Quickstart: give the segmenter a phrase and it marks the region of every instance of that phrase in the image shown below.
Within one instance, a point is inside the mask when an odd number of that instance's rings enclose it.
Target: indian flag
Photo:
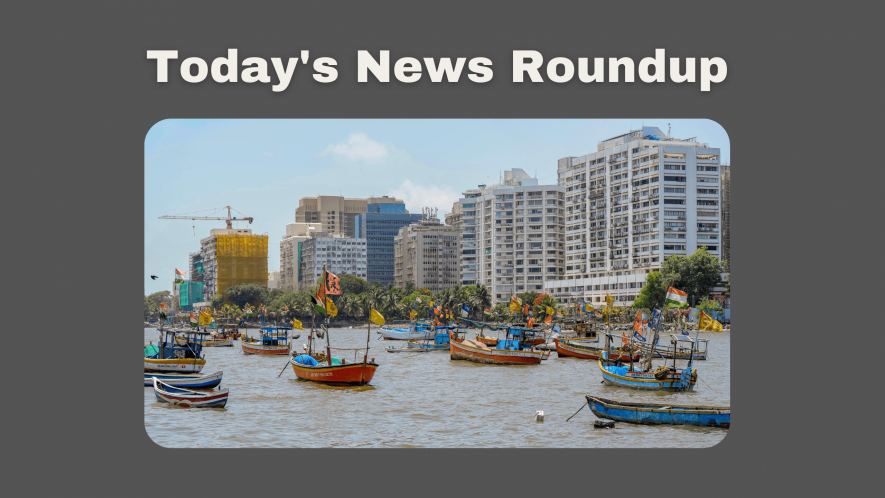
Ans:
[[[491,311],[488,309],[484,309],[484,315],[489,316],[491,315]]]
[[[671,305],[678,308],[687,308],[687,294],[683,292],[672,287],[668,287],[666,297],[666,304]]]

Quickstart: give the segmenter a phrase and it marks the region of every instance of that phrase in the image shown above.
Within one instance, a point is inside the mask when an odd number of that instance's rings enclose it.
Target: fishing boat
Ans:
[[[223,408],[226,404],[228,400],[229,390],[227,389],[206,393],[193,391],[170,385],[153,377],[153,387],[157,401],[188,408]]]
[[[566,339],[554,338],[554,342],[558,357],[572,357],[593,360],[600,360],[601,354],[606,349],[599,347],[595,347],[581,342],[581,339]],[[632,352],[618,348],[614,348],[609,352],[611,360],[630,361],[638,361],[642,355],[637,349]]]
[[[324,313],[325,319],[321,325],[322,333],[317,335],[326,339],[326,361],[322,363],[318,361],[312,356],[314,332],[312,326],[307,354],[301,354],[290,359],[289,363],[292,367],[296,376],[300,379],[320,383],[334,385],[366,385],[370,383],[378,366],[374,359],[368,358],[369,343],[371,336],[371,324],[374,319],[375,314],[380,317],[374,309],[370,309],[367,333],[367,339],[362,361],[356,361],[348,364],[344,358],[333,358],[330,344],[329,327],[329,307],[324,304],[318,310]],[[319,284],[315,301],[315,305],[328,302],[326,291],[329,287],[330,275],[323,264],[323,281]],[[339,350],[363,351],[363,348],[335,348]],[[381,324],[385,323],[382,316]]]
[[[491,347],[496,345],[499,340],[497,337],[485,336],[481,330],[476,336],[476,340],[486,345]]]
[[[411,340],[407,342],[407,348],[401,348],[411,350],[419,349],[425,351],[449,351],[450,335],[456,337],[456,340],[461,341],[466,336],[467,330],[465,327],[459,327],[455,324],[443,326],[436,326],[434,339]]]
[[[687,360],[693,356],[694,360],[707,360],[708,345],[709,339],[696,339],[696,347],[694,351],[690,347],[678,346],[675,351],[672,347],[668,347],[658,344],[654,348],[654,357],[659,358],[670,359]],[[643,353],[649,353],[652,349],[650,345],[639,343],[638,346]]]
[[[272,327],[268,326],[259,329],[260,336],[255,339],[244,337],[241,340],[241,347],[244,354],[275,355],[289,355],[290,351],[290,347],[288,333],[291,328],[287,327]]]
[[[507,327],[507,333],[505,339],[499,340],[495,347],[490,347],[481,342],[473,340],[458,340],[454,334],[450,332],[450,360],[463,360],[486,364],[505,365],[528,365],[539,364],[549,357],[550,352],[536,351],[532,346],[526,347],[525,342],[533,342],[535,331],[519,327]]]
[[[380,332],[384,339],[389,340],[404,340],[406,341],[414,339],[434,339],[433,324],[429,322],[419,321],[415,320],[410,322],[408,327],[402,328],[381,327]]]
[[[205,336],[210,334],[195,329],[187,330],[181,330],[161,328],[159,332],[159,341],[157,346],[152,345],[145,347],[144,372],[160,372],[199,373],[202,369],[206,362],[202,354],[202,343]],[[176,341],[176,335],[180,335],[181,340]]]
[[[586,399],[590,408],[597,417],[612,420],[637,424],[650,425],[690,425],[730,428],[730,407],[698,406],[619,402],[587,395]]]
[[[181,388],[194,389],[211,389],[219,386],[222,380],[222,372],[220,371],[215,373],[206,375],[188,375],[172,374],[150,373],[144,373],[144,386],[153,386],[153,379],[156,378],[169,385]]]
[[[626,364],[622,361],[610,358],[607,351],[602,351],[602,356],[597,362],[603,378],[603,382],[607,385],[625,387],[644,390],[689,391],[694,390],[697,379],[697,369],[692,370],[693,359],[689,359],[688,366],[682,369],[677,368],[675,358],[672,367],[663,364],[651,372],[651,358],[647,353],[643,362],[647,369],[642,369],[639,363],[632,363]],[[678,338],[671,333],[672,342],[687,340]]]
[[[233,347],[233,338],[229,336],[225,338],[219,338],[216,336],[211,336],[203,343],[204,347]]]
[[[559,336],[562,339],[586,340],[597,339],[597,333],[594,329],[593,324],[575,319],[564,322],[557,325],[560,327]]]

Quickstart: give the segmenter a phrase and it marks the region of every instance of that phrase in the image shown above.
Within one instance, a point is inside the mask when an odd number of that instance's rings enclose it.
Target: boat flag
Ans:
[[[529,317],[527,323],[527,328],[532,328],[535,321],[533,317]]]
[[[561,313],[557,312],[556,314],[555,312],[555,317],[558,318],[563,318],[563,315]]]
[[[512,294],[511,293],[511,298],[509,306],[510,311],[516,313],[519,311],[520,307],[520,303],[517,297]]]
[[[607,293],[606,296],[606,303],[607,307],[611,308],[613,305],[614,299],[611,295]]]
[[[485,309],[484,307],[484,315],[487,316],[491,316],[491,311],[489,309]]]
[[[422,302],[421,298],[416,296],[416,301],[420,303]]]
[[[546,318],[544,319],[544,323],[551,324],[553,319],[553,315],[548,314]]]
[[[543,299],[543,298],[547,296],[547,293],[543,293],[545,294],[538,295],[534,301],[533,300],[533,305],[537,305],[541,303]]]
[[[439,307],[433,307],[432,309],[434,314],[437,315],[441,314],[440,313],[440,311]]]
[[[645,337],[641,334],[642,328],[642,322],[643,314],[641,310],[637,314],[635,318],[633,329],[633,336],[642,341],[645,342]]]
[[[467,317],[469,313],[469,307],[466,305],[462,305],[461,312],[462,317]]]
[[[189,317],[190,319],[190,325],[191,327],[195,327],[198,325],[197,318],[193,313],[190,313]]]
[[[210,314],[202,310],[199,311],[199,316],[198,325],[202,326],[211,324],[212,318]]]
[[[722,331],[722,327],[721,323],[711,317],[701,310],[699,315],[698,330],[701,331],[711,331],[720,332]]]
[[[325,293],[328,295],[340,295],[341,293],[340,282],[338,277],[330,272],[326,271],[325,274]]]
[[[338,311],[337,308],[331,299],[332,298],[326,297],[326,310],[328,315],[333,317],[337,316]]]
[[[314,306],[317,312],[324,314],[326,313],[326,303],[325,286],[319,285],[318,284],[316,294],[311,299]]]
[[[553,325],[552,329],[551,329],[553,333],[561,333],[561,327],[560,327],[557,325]]]
[[[410,313],[410,319],[414,320],[415,319],[417,315],[417,312],[413,307]]]
[[[385,324],[385,320],[383,316],[377,311],[374,308],[370,308],[370,314],[369,319],[380,326],[382,326]]]
[[[434,325],[439,326],[442,324],[439,321],[438,317],[434,317]]]
[[[589,313],[594,311],[594,307],[590,304],[585,303],[583,307],[585,312]]]
[[[523,311],[522,311],[524,315],[526,314],[530,314],[529,307],[528,303],[523,306]]]
[[[555,310],[552,308],[548,306],[546,306],[546,310],[545,310],[547,315],[551,315],[555,314]]]
[[[302,322],[296,319],[297,318],[292,318],[292,328],[295,329],[304,330]]]
[[[668,287],[666,297],[666,304],[676,308],[687,308],[687,294],[684,292],[676,289],[672,287]]]

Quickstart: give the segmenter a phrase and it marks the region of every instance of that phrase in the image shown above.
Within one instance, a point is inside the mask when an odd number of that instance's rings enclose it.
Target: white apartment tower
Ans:
[[[699,247],[706,246],[711,253],[721,258],[721,227],[720,151],[694,139],[674,139],[655,127],[644,128],[599,142],[597,152],[578,157],[569,157],[558,160],[558,182],[565,190],[565,244],[566,248],[565,277],[545,282],[545,290],[563,301],[577,302],[582,299],[594,304],[603,303],[607,293],[615,297],[615,305],[628,305],[636,298],[649,272],[661,269],[664,258],[673,255],[690,255]]]
[[[489,288],[493,303],[509,301],[511,293],[518,294],[529,291],[543,292],[545,281],[564,278],[565,249],[564,222],[564,187],[560,185],[538,185],[538,181],[520,168],[503,172],[503,182],[491,186],[481,185],[464,193],[456,211],[460,211],[461,249],[460,264],[461,284],[466,285],[484,284]]]
[[[459,233],[454,226],[440,224],[438,218],[425,214],[421,221],[399,229],[399,234],[394,238],[395,260],[394,284],[397,288],[404,289],[407,282],[412,282],[417,289],[425,288],[434,293],[454,286],[459,280]]]
[[[295,291],[299,290],[300,272],[300,264],[299,243],[307,240],[311,238],[313,234],[321,231],[321,223],[305,223],[295,222],[286,225],[286,232],[280,243],[280,257],[279,288],[285,291]]]

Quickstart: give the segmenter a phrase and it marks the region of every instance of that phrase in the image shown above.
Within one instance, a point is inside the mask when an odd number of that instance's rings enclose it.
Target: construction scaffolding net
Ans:
[[[266,286],[268,279],[268,235],[226,234],[217,236],[216,245],[216,256],[217,262],[216,283],[218,292],[222,293],[229,288],[242,283],[251,283]]]
[[[180,309],[184,311],[191,311],[193,303],[202,301],[203,286],[203,282],[184,282],[179,284]]]

